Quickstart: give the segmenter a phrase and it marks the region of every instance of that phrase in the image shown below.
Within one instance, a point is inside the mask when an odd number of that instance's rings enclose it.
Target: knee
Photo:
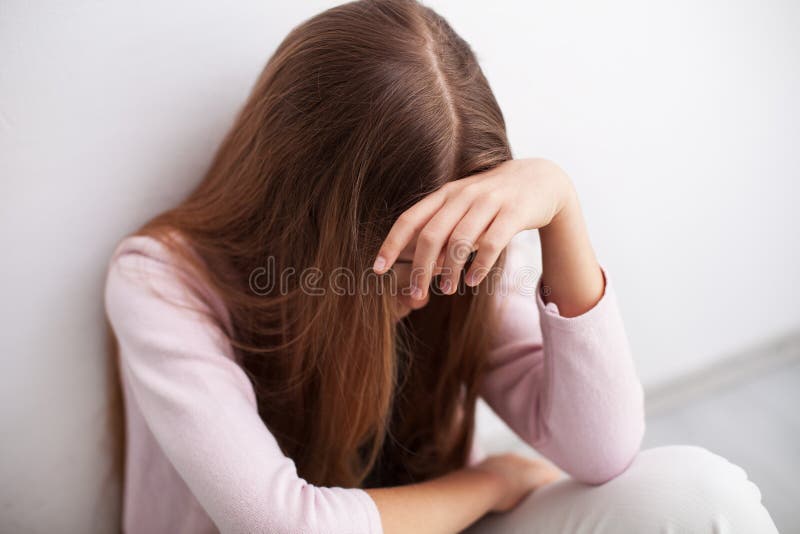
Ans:
[[[754,533],[777,532],[769,514],[762,504],[760,490],[747,476],[743,469],[724,458],[702,447],[681,445],[658,447],[641,451],[629,469],[630,478],[634,479],[646,510],[647,516],[658,521],[661,529],[665,524],[693,526],[686,532]]]

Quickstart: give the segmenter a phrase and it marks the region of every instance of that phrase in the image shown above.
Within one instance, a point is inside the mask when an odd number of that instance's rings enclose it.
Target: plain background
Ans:
[[[576,183],[598,257],[613,275],[640,374],[648,389],[735,353],[800,327],[800,219],[797,209],[800,161],[799,50],[800,4],[790,0],[678,1],[451,2],[429,1],[474,48],[504,111],[515,157],[544,156],[561,163]],[[2,246],[0,322],[0,530],[11,532],[107,532],[118,514],[117,493],[103,490],[103,436],[97,422],[104,409],[105,368],[101,293],[106,262],[115,242],[152,215],[178,201],[196,183],[268,57],[292,26],[337,2],[175,1],[104,2],[0,0],[0,242]]]

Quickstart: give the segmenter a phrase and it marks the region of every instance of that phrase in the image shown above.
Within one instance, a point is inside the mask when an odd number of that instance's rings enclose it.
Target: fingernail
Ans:
[[[373,265],[373,270],[376,271],[380,271],[384,268],[386,264],[386,260],[382,256],[378,256],[375,261]]]
[[[474,272],[473,272],[471,273],[470,273],[466,281],[467,285],[473,286],[477,284],[478,282],[478,277],[479,279],[478,273]]]
[[[441,288],[444,293],[449,293],[452,287],[452,282],[448,279],[446,279],[443,283]]]
[[[412,293],[412,297],[416,300],[418,300],[422,299],[422,291],[419,287],[414,287]]]

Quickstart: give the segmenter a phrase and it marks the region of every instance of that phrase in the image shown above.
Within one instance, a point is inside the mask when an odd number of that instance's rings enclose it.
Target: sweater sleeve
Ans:
[[[579,482],[600,484],[613,478],[625,470],[639,451],[645,430],[643,392],[635,368],[618,304],[613,281],[604,267],[600,266],[605,282],[604,295],[591,309],[578,316],[569,318],[561,316],[555,303],[544,303],[540,293],[541,275],[530,285],[533,268],[524,264],[524,259],[510,251],[506,271],[507,286],[496,293],[501,317],[489,356],[489,369],[482,387],[482,396],[497,414],[525,441]]]
[[[293,460],[283,454],[276,440],[258,415],[254,390],[243,369],[236,362],[230,345],[215,322],[207,301],[188,289],[168,259],[166,250],[152,238],[137,236],[124,239],[110,261],[105,290],[106,309],[120,346],[120,365],[146,422],[166,456],[222,533],[383,533],[379,513],[373,499],[363,489],[315,486],[299,477]]]

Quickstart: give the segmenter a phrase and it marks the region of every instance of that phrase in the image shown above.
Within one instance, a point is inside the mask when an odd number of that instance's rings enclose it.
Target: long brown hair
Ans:
[[[502,114],[470,46],[433,10],[413,0],[360,0],[329,9],[295,27],[272,55],[199,185],[180,205],[152,219],[136,233],[157,237],[169,245],[223,301],[230,315],[225,331],[255,389],[260,416],[308,483],[363,488],[394,485],[429,479],[465,465],[473,437],[475,405],[495,317],[487,291],[461,284],[455,296],[432,295],[429,304],[399,322],[392,320],[392,304],[386,276],[370,278],[366,291],[308,292],[296,278],[263,291],[253,291],[252,274],[269,264],[275,273],[316,268],[327,281],[335,270],[367,274],[383,239],[401,212],[446,182],[491,168],[512,157]],[[191,245],[192,255],[170,239],[175,230]]]

